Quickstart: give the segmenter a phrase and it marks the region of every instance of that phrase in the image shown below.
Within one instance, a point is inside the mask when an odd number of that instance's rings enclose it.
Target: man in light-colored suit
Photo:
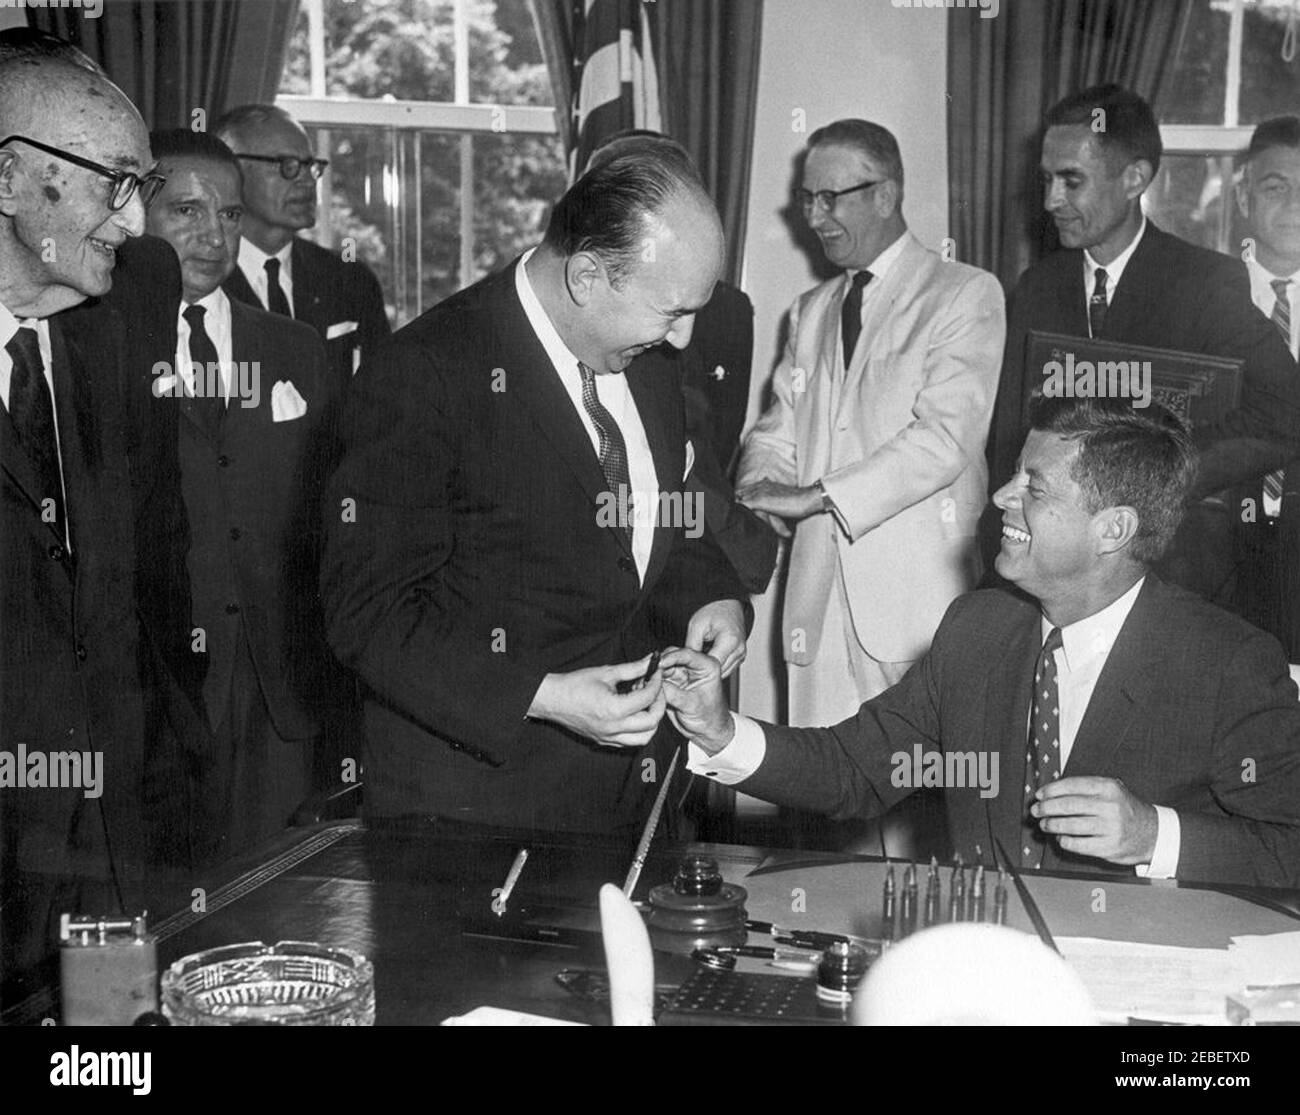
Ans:
[[[772,403],[745,441],[737,477],[737,496],[793,539],[783,616],[783,647],[788,666],[790,723],[796,727],[837,722],[898,681],[925,651],[948,605],[979,578],[974,532],[987,492],[984,448],[996,391],[1005,331],[1003,294],[994,276],[929,252],[908,230],[902,214],[903,172],[897,142],[886,129],[863,120],[840,120],[813,133],[797,198],[828,258],[846,272],[802,295],[792,308],[788,346],[774,375]]]

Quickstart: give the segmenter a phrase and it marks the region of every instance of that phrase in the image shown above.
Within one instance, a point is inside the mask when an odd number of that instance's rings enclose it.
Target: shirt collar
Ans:
[[[579,371],[579,360],[562,340],[540,302],[532,285],[526,270],[526,265],[536,249],[531,247],[520,258],[516,266],[515,277],[516,291],[529,322],[556,369],[562,372],[569,371],[576,375]]]
[[[1257,277],[1270,291],[1272,282],[1281,279],[1287,279],[1294,285],[1286,289],[1293,302],[1300,291],[1300,268],[1286,276],[1274,274],[1263,266],[1252,253],[1246,260],[1247,267],[1253,282]]]
[[[908,232],[904,231],[897,239],[884,249],[864,268],[846,270],[846,283],[851,285],[853,276],[861,270],[866,270],[870,272],[874,280],[878,281],[883,278],[902,253],[908,237]]]
[[[1101,610],[1062,628],[1062,638],[1066,669],[1073,672],[1095,657],[1108,655],[1130,612],[1145,581],[1143,576],[1123,595]],[[1054,626],[1044,615],[1041,619],[1042,636],[1044,641]]]
[[[41,338],[45,349],[49,346],[48,319],[18,318],[4,305],[0,303],[0,348],[6,347],[20,327],[29,327],[34,329]]]
[[[220,286],[193,304],[205,308],[205,327],[222,326],[229,321],[231,311],[229,298]],[[184,315],[190,304],[182,300],[178,313],[178,325],[188,328]]]
[[[1147,227],[1147,220],[1144,213],[1138,232],[1124,250],[1110,263],[1103,266],[1097,264],[1088,250],[1084,250],[1085,288],[1087,293],[1091,294],[1095,280],[1095,273],[1100,268],[1106,271],[1108,296],[1118,287],[1120,279],[1130,259],[1141,240]]]
[[[281,249],[272,255],[261,250],[246,237],[241,237],[238,260],[240,268],[247,274],[265,274],[265,264],[268,259],[275,258],[281,262],[281,275],[291,282],[292,276],[291,258],[293,243],[293,238]]]

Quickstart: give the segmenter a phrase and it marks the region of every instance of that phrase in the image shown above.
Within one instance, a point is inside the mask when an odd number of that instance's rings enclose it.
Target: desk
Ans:
[[[563,967],[604,967],[598,940],[576,947],[464,936],[462,911],[487,912],[520,846],[532,851],[510,905],[540,903],[578,907],[577,919],[595,930],[598,885],[607,881],[622,883],[635,841],[550,835],[543,838],[411,823],[375,827],[349,822],[289,832],[230,869],[204,881],[202,903],[194,903],[188,891],[178,897],[173,915],[155,921],[160,971],[184,954],[241,941],[307,940],[359,950],[375,962],[376,1025],[431,1025],[484,1004],[579,1022],[607,1022],[602,1009],[571,996],[554,982]],[[1200,888],[1105,878],[1058,877],[1028,873],[1028,882],[1052,930],[1061,935],[1109,936],[1174,944],[1226,945],[1228,935],[1300,930],[1296,915]],[[884,864],[864,857],[797,856],[732,845],[690,845],[717,858],[725,878],[748,888],[750,916],[791,926],[876,935]],[[683,847],[658,844],[646,863],[636,897],[671,877]],[[7,1011],[6,1021],[37,1021],[52,1011],[52,999],[37,996]],[[690,969],[689,959],[658,955],[657,982],[678,983]],[[1008,925],[1031,930],[1014,890],[1009,888]],[[1260,897],[1282,904],[1298,900],[1288,892],[1262,892]],[[1094,890],[1105,887],[1107,916],[1097,916]]]

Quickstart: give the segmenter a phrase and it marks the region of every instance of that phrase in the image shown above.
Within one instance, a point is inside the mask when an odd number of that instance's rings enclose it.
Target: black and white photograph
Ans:
[[[745,1063],[769,1049],[820,1080],[852,1027],[869,1027],[867,1071],[942,1056],[929,1096],[970,1096],[973,1073],[1012,1072],[1006,1026],[1048,1051],[1080,1098],[1295,1088],[1278,1027],[1300,1025],[1300,0],[0,0],[0,1054],[17,1098],[194,1097],[196,1054],[269,1100],[374,1100],[460,1063],[535,1103],[542,1078],[696,1087],[767,1086]],[[602,1037],[603,1072],[577,1028],[675,1028],[677,1036]]]

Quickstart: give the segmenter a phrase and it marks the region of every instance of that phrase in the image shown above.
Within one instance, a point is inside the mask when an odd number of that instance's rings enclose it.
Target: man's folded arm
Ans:
[[[1246,885],[1300,888],[1300,705],[1281,650],[1271,637],[1261,634],[1244,642],[1220,680],[1212,794],[1226,815],[1179,809],[1182,835],[1177,877],[1187,881],[1235,879]]]
[[[328,638],[337,656],[384,700],[427,729],[498,757],[511,748],[547,669],[498,653],[502,628],[508,641],[509,615],[474,629],[450,608],[440,574],[455,547],[450,488],[465,423],[455,412],[442,371],[422,353],[400,344],[388,347],[381,362],[366,363],[351,386],[345,422],[345,456],[327,486],[321,583]]]

